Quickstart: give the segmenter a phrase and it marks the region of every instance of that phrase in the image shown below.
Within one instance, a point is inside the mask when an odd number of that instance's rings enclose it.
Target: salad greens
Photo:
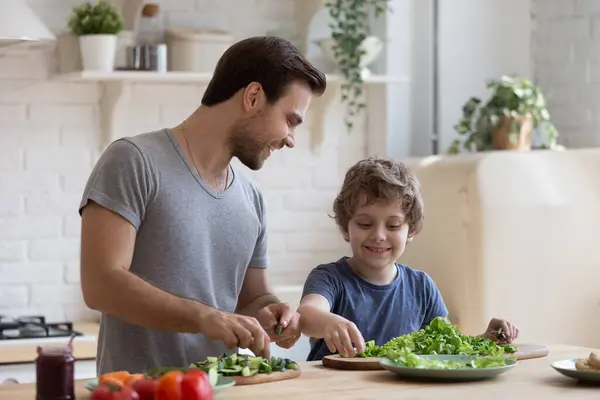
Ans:
[[[390,351],[403,353],[410,352],[419,355],[434,355],[438,354],[451,355],[466,355],[501,356],[507,353],[516,353],[516,347],[511,344],[498,344],[491,339],[466,335],[462,334],[458,327],[452,325],[447,317],[437,317],[427,326],[419,331],[394,338],[381,346],[377,346],[374,341],[367,341],[364,352],[356,357],[389,357]]]
[[[491,356],[477,357],[470,360],[461,361],[453,360],[443,360],[439,359],[425,358],[405,350],[397,352],[390,350],[388,354],[389,359],[396,364],[411,368],[438,369],[469,369],[473,368],[477,369],[502,367],[507,365],[506,360],[512,358],[503,356]]]

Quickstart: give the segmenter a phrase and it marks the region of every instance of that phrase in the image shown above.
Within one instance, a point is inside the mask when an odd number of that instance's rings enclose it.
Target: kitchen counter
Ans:
[[[34,363],[37,356],[36,349],[39,343],[36,339],[32,339],[31,343],[24,343],[20,341],[16,344],[6,341],[0,349],[0,365],[24,363]],[[99,328],[99,323],[89,322],[73,323],[73,330],[81,332],[85,335],[94,336],[96,340],[89,340],[78,342],[77,337],[73,340],[73,351],[76,358],[82,360],[92,360],[96,358],[97,349],[97,339]],[[68,338],[64,338],[65,343],[68,342]]]
[[[246,386],[236,386],[219,393],[217,399],[279,398],[292,399],[310,399],[325,398],[329,400],[373,399],[378,398],[410,399],[414,400],[443,398],[462,399],[504,398],[523,399],[543,398],[547,400],[569,398],[569,400],[582,399],[597,399],[600,394],[598,385],[581,384],[572,379],[562,376],[551,368],[550,363],[558,360],[588,356],[591,350],[586,347],[562,346],[549,346],[549,356],[544,358],[520,361],[514,369],[496,379],[478,382],[456,383],[430,383],[403,381],[388,371],[343,371],[324,368],[320,362],[300,363],[303,373],[299,378],[271,383]],[[35,385],[29,384],[0,386],[0,399],[23,400],[35,400]],[[83,388],[83,381],[77,381],[76,398],[81,400],[90,399],[90,392]]]

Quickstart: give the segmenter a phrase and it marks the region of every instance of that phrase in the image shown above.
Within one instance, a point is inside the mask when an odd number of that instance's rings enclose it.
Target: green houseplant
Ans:
[[[557,143],[558,131],[550,121],[550,115],[546,107],[546,101],[541,88],[525,78],[507,75],[503,75],[500,79],[492,79],[487,82],[486,87],[491,90],[491,95],[485,104],[480,98],[472,97],[462,106],[462,118],[454,128],[458,134],[465,137],[462,147],[468,151],[510,150],[531,150],[533,130],[541,127],[540,131],[542,142],[541,148],[556,150],[562,148]],[[448,155],[460,153],[461,141],[456,138],[447,150]]]
[[[83,3],[74,7],[68,21],[68,26],[72,34],[79,37],[79,42],[83,66],[84,70],[97,70],[108,72],[113,70],[116,56],[117,36],[122,30],[124,25],[123,18],[119,9],[107,0],[96,0]]]
[[[372,12],[377,18],[389,10],[388,0],[327,0],[325,4],[333,21],[330,27],[332,31],[331,36],[334,41],[332,47],[334,57],[344,78],[341,88],[342,101],[347,103],[346,114],[344,120],[349,132],[353,128],[352,118],[365,108],[365,104],[361,101],[364,81],[362,74],[363,67],[361,61],[364,61],[365,52],[364,43],[370,33],[369,16]]]

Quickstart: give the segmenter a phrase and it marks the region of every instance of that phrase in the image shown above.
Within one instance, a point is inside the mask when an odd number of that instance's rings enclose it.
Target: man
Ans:
[[[252,170],[259,170],[272,151],[294,146],[295,129],[303,120],[313,95],[321,95],[326,87],[325,76],[306,61],[288,41],[274,37],[255,37],[238,42],[224,53],[204,94],[201,106],[177,127],[142,134],[113,142],[100,157],[87,183],[80,206],[82,221],[81,256],[81,285],[86,306],[102,312],[98,349],[98,374],[119,370],[143,372],[152,367],[181,366],[239,348],[248,348],[258,355],[269,356],[269,342],[274,341],[283,348],[290,348],[299,337],[298,314],[277,299],[270,290],[266,277],[267,255],[266,211],[260,189],[240,172],[229,166],[233,156]],[[278,322],[285,328],[279,336],[274,331]]]

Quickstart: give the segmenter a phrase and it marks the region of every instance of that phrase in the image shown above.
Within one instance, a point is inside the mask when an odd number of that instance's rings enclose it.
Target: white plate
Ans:
[[[449,369],[442,369],[412,368],[400,365],[388,359],[384,359],[378,362],[385,369],[402,377],[407,378],[437,381],[473,381],[494,378],[509,371],[517,365],[517,362],[513,360],[507,360],[505,366],[488,368],[471,368]],[[476,356],[456,355],[421,355],[420,357],[428,359],[451,360],[462,362],[469,361],[480,357]]]
[[[557,361],[551,364],[552,368],[553,368],[560,373],[568,377],[584,381],[596,382],[600,383],[600,371],[581,371],[576,369],[575,362],[579,359],[568,359],[566,360]]]

